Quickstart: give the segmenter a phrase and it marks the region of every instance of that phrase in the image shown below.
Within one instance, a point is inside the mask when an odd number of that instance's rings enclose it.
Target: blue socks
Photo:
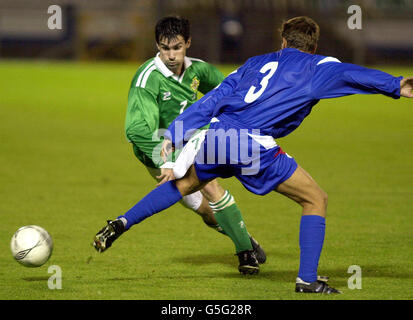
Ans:
[[[325,233],[325,218],[315,215],[303,215],[301,219],[300,228],[299,245],[300,243],[300,264],[298,276],[300,278],[304,281],[310,283],[317,280],[317,271],[319,260],[323,245]]]
[[[125,230],[127,230],[132,226],[139,223],[152,215],[168,208],[183,198],[176,186],[175,181],[169,181],[159,186],[153,190],[128,211],[123,215],[118,217],[118,219],[124,218],[127,222],[125,226]]]

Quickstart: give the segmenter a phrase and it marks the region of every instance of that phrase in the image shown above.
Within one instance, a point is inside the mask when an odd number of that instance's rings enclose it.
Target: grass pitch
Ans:
[[[394,100],[381,96],[355,96],[321,101],[297,131],[277,142],[306,169],[329,195],[329,205],[325,243],[318,273],[329,276],[331,284],[345,293],[336,297],[294,294],[294,284],[299,262],[298,236],[300,216],[299,206],[275,193],[262,197],[251,194],[234,179],[221,180],[222,184],[231,190],[243,212],[248,229],[265,248],[268,258],[257,277],[246,277],[239,274],[233,244],[228,238],[204,226],[199,217],[178,205],[148,219],[121,237],[110,250],[102,254],[96,253],[90,244],[94,235],[108,220],[126,211],[154,187],[154,182],[141,164],[135,158],[122,132],[129,84],[138,65],[130,64],[22,62],[4,61],[0,63],[0,256],[0,299],[264,299],[413,299],[413,293],[413,100]],[[9,247],[11,237],[18,228],[29,224],[41,225],[52,235],[55,245],[52,257],[44,266],[35,269],[25,268],[13,260]],[[56,264],[62,269],[62,290],[50,290],[47,284],[48,268]],[[348,289],[348,268],[353,265],[361,266],[362,289]],[[394,75],[413,75],[413,68],[383,68]],[[233,67],[222,67],[223,72],[229,73]]]

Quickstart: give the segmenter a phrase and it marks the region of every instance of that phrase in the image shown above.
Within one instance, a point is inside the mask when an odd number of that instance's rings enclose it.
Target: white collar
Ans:
[[[192,61],[187,57],[185,55],[184,60],[183,68],[184,66],[184,71],[181,76],[178,76],[173,73],[162,61],[159,57],[160,53],[158,52],[154,60],[155,65],[160,72],[166,77],[171,77],[180,82],[182,82],[182,80],[186,70],[192,65]]]

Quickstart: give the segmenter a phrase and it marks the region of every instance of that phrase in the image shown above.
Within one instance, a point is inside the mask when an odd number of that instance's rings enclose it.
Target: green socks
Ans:
[[[227,235],[226,233],[219,224],[213,225],[215,224],[208,224],[208,223],[204,221],[205,224],[209,227],[213,229],[222,234]]]
[[[244,222],[242,218],[242,215],[233,197],[227,190],[224,195],[218,202],[212,203],[208,203],[214,212],[215,217],[219,225],[218,227],[221,226],[224,232],[219,231],[227,235],[231,238],[234,243],[236,249],[236,253],[247,250],[252,250],[251,242]]]

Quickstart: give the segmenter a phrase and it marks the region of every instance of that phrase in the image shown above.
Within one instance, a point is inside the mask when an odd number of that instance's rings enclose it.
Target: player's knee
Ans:
[[[319,188],[317,188],[310,194],[312,195],[307,198],[303,199],[302,203],[301,204],[306,212],[316,212],[320,214],[325,215],[328,203],[328,196],[326,192]]]
[[[315,213],[324,217],[326,216],[328,201],[328,196],[326,192],[320,189],[316,197],[316,201],[313,210]]]
[[[328,195],[324,190],[320,190],[320,198],[321,204],[325,210],[327,209],[328,201]]]
[[[195,190],[193,181],[190,181],[192,180],[185,177],[184,178],[176,180],[176,185],[182,196],[186,196],[190,194]]]
[[[313,204],[320,208],[326,209],[327,207],[328,201],[328,197],[327,193],[323,190],[319,188],[318,187],[314,194],[312,201]]]
[[[194,167],[192,166],[188,171],[186,175],[183,178],[176,180],[176,186],[183,196],[185,196],[199,190],[200,189],[206,184],[202,182],[197,178],[197,176]]]
[[[188,176],[184,176],[186,177],[176,180],[176,185],[182,196],[186,196],[195,192],[199,190],[203,187],[203,183],[201,183],[196,177]]]

